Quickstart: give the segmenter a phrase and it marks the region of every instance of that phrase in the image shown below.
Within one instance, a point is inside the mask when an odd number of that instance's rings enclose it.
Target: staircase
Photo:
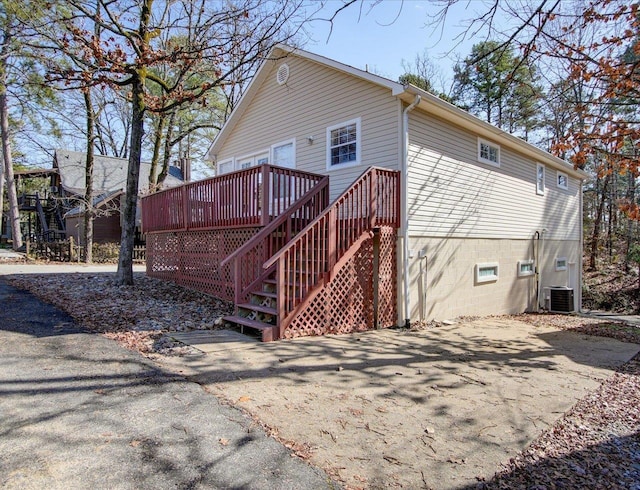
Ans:
[[[64,224],[58,204],[54,199],[41,199],[38,193],[31,195],[22,194],[19,199],[19,207],[20,211],[35,212],[38,218],[38,235],[40,240],[46,242],[64,239],[66,235]]]
[[[236,306],[234,315],[224,317],[225,321],[234,325],[243,333],[255,334],[263,341],[273,341],[284,337],[293,319],[311,305],[336,274],[360,249],[364,242],[371,239],[378,228],[382,226],[398,227],[399,221],[399,180],[397,172],[371,167],[366,171],[330,206],[316,212],[315,217],[298,232],[290,234],[291,238],[269,254],[263,256],[262,273],[243,288],[236,286]],[[260,248],[266,238],[284,223],[288,223],[295,212],[296,203],[278,222],[271,223],[272,230],[264,229],[220,265],[233,263],[236,282],[242,276],[242,264],[250,261],[251,251]],[[313,326],[314,331],[323,332],[324,326]],[[308,313],[305,318],[315,316]],[[289,227],[290,232],[298,230]]]

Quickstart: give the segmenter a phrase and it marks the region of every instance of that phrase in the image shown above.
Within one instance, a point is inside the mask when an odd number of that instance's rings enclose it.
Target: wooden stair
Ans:
[[[277,283],[274,272],[271,275],[262,281],[260,288],[250,292],[249,302],[245,303],[237,304],[233,315],[226,316],[222,319],[233,326],[242,333],[258,337],[264,342],[269,342],[279,339],[277,305]],[[308,266],[304,266],[305,262],[303,262],[302,270],[297,272],[297,276],[305,276],[307,273]],[[285,285],[290,288],[294,286],[293,282]]]

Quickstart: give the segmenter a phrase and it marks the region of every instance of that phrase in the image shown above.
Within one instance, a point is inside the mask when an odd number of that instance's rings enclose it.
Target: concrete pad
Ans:
[[[394,487],[447,489],[474,488],[478,478],[490,478],[498,468],[550,426],[579,400],[638,352],[638,345],[563,331],[550,327],[537,327],[508,318],[490,318],[422,331],[384,330],[351,335],[308,338],[259,344],[250,349],[222,350],[202,356],[162,360],[216,393],[242,407],[273,429],[285,440],[295,441],[297,447],[307,448],[311,462],[326,469],[351,487],[384,488]]]
[[[171,332],[169,336],[177,341],[195,348],[205,353],[214,353],[240,349],[247,349],[256,347],[259,344],[257,340],[237,332],[229,330],[222,330],[210,331],[204,330],[202,331],[176,332]]]

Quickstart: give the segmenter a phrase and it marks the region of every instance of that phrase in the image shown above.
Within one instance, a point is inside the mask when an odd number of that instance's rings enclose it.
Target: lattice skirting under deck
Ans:
[[[351,333],[376,328],[375,322],[374,307],[377,313],[378,328],[385,328],[395,325],[397,320],[396,281],[397,274],[396,249],[397,231],[393,228],[385,227],[380,229],[379,237],[366,240],[357,251],[334,275],[330,282],[319,292],[308,306],[301,310],[282,333],[282,338],[291,338],[304,336]],[[377,283],[377,305],[374,305],[374,279]],[[378,258],[374,267],[374,250],[376,249]],[[376,278],[373,277],[375,268],[378,272]]]
[[[216,230],[148,233],[147,238],[147,276],[172,281],[182,286],[210,294],[220,298],[233,301],[234,297],[233,283],[229,266],[221,268],[219,263],[258,232],[259,228],[244,228]]]

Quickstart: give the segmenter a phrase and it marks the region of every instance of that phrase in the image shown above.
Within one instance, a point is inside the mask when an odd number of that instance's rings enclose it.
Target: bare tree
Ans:
[[[265,57],[276,43],[292,40],[302,19],[296,18],[304,11],[301,1],[288,0],[277,4],[266,0],[247,0],[226,4],[205,0],[182,1],[156,5],[150,0],[135,2],[106,0],[68,0],[66,8],[55,10],[57,26],[63,31],[62,36],[49,36],[71,61],[66,70],[58,70],[59,81],[74,86],[92,85],[127,88],[132,109],[131,115],[128,172],[124,203],[120,254],[116,281],[121,284],[133,284],[132,262],[137,198],[145,114],[149,112],[170,112],[183,105],[205,101],[212,91],[239,81],[234,76]],[[166,29],[186,41],[172,44],[163,50],[157,40]],[[171,77],[167,79],[153,67],[172,66]],[[93,26],[97,22],[101,27],[101,37],[95,37]],[[149,87],[158,87],[161,95],[153,95]],[[100,5],[101,16],[95,14],[96,1]],[[197,66],[199,76],[194,78]]]

